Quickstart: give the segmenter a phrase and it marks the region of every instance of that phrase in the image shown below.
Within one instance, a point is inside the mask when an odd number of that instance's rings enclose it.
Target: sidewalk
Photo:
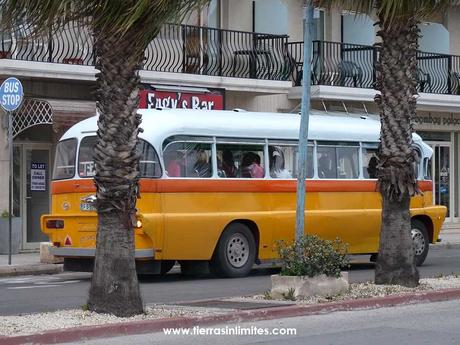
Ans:
[[[440,234],[441,242],[437,243],[435,247],[439,245],[443,246],[460,247],[460,229],[458,228],[454,228],[456,229],[450,228],[452,229],[442,229]]]
[[[0,255],[0,277],[16,276],[21,275],[28,275],[51,274],[59,273],[63,271],[63,264],[46,264],[40,262],[40,254],[37,252],[34,253],[24,253],[12,255],[11,260],[11,265],[8,265],[8,255]]]
[[[11,265],[8,265],[8,255],[0,255],[0,277],[10,276],[25,275],[52,274],[63,272],[63,264],[45,264],[40,262],[40,256],[38,252],[35,253],[25,253],[12,255]],[[442,241],[431,247],[431,249],[446,247],[450,248],[455,247],[460,248],[460,229],[446,229],[441,232],[441,237]]]

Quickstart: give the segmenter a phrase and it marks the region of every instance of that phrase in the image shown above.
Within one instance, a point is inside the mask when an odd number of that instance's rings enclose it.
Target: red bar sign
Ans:
[[[195,109],[210,110],[223,110],[223,106],[224,102],[222,93],[218,92],[202,93],[174,92],[169,91],[147,90],[140,90],[140,98],[139,109],[171,108]]]

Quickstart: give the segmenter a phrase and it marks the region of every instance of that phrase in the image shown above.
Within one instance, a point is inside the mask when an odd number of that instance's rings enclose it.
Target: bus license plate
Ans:
[[[81,203],[80,206],[80,210],[83,211],[96,211],[96,207],[92,204],[90,203]]]

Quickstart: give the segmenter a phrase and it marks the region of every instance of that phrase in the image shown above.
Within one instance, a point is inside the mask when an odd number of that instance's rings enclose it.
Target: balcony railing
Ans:
[[[375,67],[379,54],[378,49],[372,46],[320,41],[313,41],[313,48],[311,85],[326,85],[367,88],[373,88],[375,81]],[[424,92],[442,94],[460,94],[460,56],[423,52],[419,51],[417,54],[418,66],[417,70],[418,92]],[[289,42],[287,46],[287,54],[292,64],[291,78],[298,87],[302,82],[303,56],[303,42]]]
[[[199,74],[204,75],[272,80],[292,80],[296,86],[301,85],[303,62],[303,42],[288,42],[288,35],[275,35],[183,25],[165,24],[157,36],[148,46],[145,52],[144,70],[154,71]],[[86,65],[94,65],[93,38],[90,30],[71,23],[63,28],[48,35],[30,38],[31,30],[25,25],[1,34],[0,58],[44,62]],[[378,58],[378,50],[372,46],[320,41],[313,41],[313,48],[311,84],[316,85],[327,85],[368,88],[373,88],[375,81],[375,64]],[[418,63],[417,77],[419,91],[424,92],[444,94],[460,94],[460,56],[422,52],[417,53]]]
[[[286,61],[285,52],[288,36],[266,34],[192,26],[167,24],[163,26],[158,35],[148,46],[145,52],[145,61],[143,69],[153,71],[187,73],[230,77],[278,80],[288,80],[290,75],[289,65]],[[91,32],[86,28],[82,28],[72,24],[68,25],[52,34],[39,37],[30,38],[31,31],[26,27],[21,27],[2,34],[0,58],[45,62],[85,65],[94,65],[93,42]]]

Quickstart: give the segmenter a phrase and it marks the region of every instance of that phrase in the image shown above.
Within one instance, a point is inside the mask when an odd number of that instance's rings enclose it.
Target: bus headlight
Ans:
[[[142,228],[143,223],[142,222],[140,219],[137,219],[135,224],[134,227],[137,228]]]

